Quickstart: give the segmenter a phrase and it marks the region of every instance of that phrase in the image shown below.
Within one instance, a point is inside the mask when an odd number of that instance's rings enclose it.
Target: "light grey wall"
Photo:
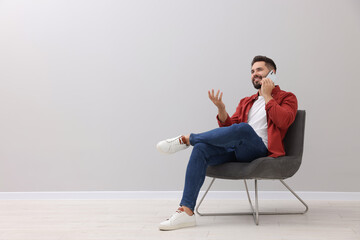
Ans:
[[[160,155],[155,148],[157,141],[189,132],[200,132],[217,127],[215,106],[207,99],[207,89],[222,89],[228,111],[232,114],[241,98],[255,93],[250,80],[250,62],[255,55],[262,54],[273,58],[278,66],[278,82],[284,90],[292,91],[297,95],[300,109],[307,109],[305,149],[302,167],[294,177],[288,181],[298,191],[360,191],[359,162],[359,108],[360,4],[357,0],[334,1],[322,0],[317,1],[247,0],[242,1],[182,0],[171,1],[165,0],[84,1],[78,0],[47,1],[1,0],[0,5],[0,191],[182,190],[186,165],[191,149],[169,156]],[[221,181],[215,185],[217,190],[233,190],[239,182]],[[260,190],[281,190],[276,182],[271,181],[260,184]]]

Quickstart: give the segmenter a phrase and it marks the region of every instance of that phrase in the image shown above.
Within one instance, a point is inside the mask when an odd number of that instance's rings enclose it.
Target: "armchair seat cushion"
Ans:
[[[292,156],[277,157],[279,158],[265,157],[256,159],[249,163],[231,162],[219,165],[213,166],[208,166],[206,176],[224,179],[285,179],[291,177],[296,173],[299,168],[301,164],[301,159],[297,158],[299,157]]]

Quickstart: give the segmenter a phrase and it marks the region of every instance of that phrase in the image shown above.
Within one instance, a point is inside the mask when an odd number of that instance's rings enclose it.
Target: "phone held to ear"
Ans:
[[[276,75],[273,70],[271,70],[266,77],[267,78],[271,79],[274,83],[275,85],[276,79]]]

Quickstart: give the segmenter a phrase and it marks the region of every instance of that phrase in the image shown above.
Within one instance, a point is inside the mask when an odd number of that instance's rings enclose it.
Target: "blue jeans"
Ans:
[[[267,156],[268,150],[260,137],[256,133],[250,125],[246,123],[240,123],[225,127],[218,128],[199,134],[190,134],[190,143],[193,147],[186,171],[184,191],[180,206],[185,206],[193,210],[195,207],[197,198],[205,179],[207,166],[212,165],[218,165],[223,163],[236,161],[239,162],[250,162],[257,158]]]

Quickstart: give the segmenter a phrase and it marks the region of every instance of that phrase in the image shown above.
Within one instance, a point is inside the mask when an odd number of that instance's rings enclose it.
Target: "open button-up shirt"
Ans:
[[[285,155],[283,140],[289,127],[295,119],[297,111],[297,98],[293,93],[284,91],[277,85],[272,92],[272,98],[265,106],[267,116],[268,132],[268,156],[273,157],[277,157]],[[218,123],[220,127],[229,126],[233,124],[244,122],[248,122],[248,115],[251,108],[256,99],[258,98],[259,94],[257,93],[251,96],[243,98],[240,102],[235,112],[230,118],[229,114],[225,122],[221,122],[217,116]]]

